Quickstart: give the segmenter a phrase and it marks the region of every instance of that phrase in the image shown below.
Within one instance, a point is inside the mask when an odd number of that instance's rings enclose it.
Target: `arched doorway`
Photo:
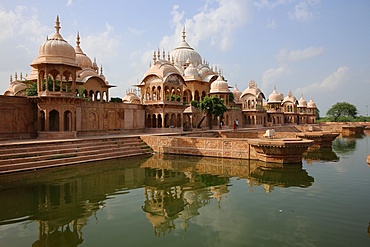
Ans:
[[[72,113],[69,111],[65,111],[64,114],[64,131],[72,131]]]
[[[59,112],[57,110],[53,110],[49,112],[49,131],[59,131]]]

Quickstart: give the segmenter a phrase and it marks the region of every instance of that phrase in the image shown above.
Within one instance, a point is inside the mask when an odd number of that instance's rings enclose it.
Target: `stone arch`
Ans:
[[[158,121],[158,126],[156,127],[161,128],[162,128],[163,124],[162,126],[162,120],[163,122],[162,118],[162,114],[158,114],[158,119],[157,123]]]
[[[176,127],[181,127],[182,125],[181,126],[182,119],[181,115],[183,114],[177,114],[177,119],[176,120],[177,122]]]
[[[165,116],[164,121],[164,125],[165,127],[169,127],[170,125],[170,118],[168,113],[166,113]]]
[[[200,102],[200,96],[198,91],[197,89],[194,93],[194,100],[198,102]]]
[[[72,116],[72,112],[68,110],[64,112],[64,131],[72,131],[73,129],[72,121],[73,122]]]
[[[172,127],[176,126],[176,115],[173,113],[172,112],[170,119],[170,126]]]
[[[188,89],[184,91],[183,94],[183,102],[188,103],[186,104],[190,104],[190,103],[192,99],[192,95],[190,90]]]
[[[206,92],[204,91],[202,91],[201,98],[202,101],[206,96]]]
[[[44,110],[40,110],[39,115],[40,120],[39,118],[40,126],[40,131],[45,131],[45,123],[46,119],[45,118],[45,114]]]
[[[157,119],[157,118],[155,114],[153,114],[152,117],[152,121],[151,126],[152,128],[156,128],[157,126],[157,121],[156,123]]]
[[[58,111],[54,109],[55,110],[50,111],[49,114],[49,131],[59,131],[60,128],[59,127],[60,118],[59,113]]]

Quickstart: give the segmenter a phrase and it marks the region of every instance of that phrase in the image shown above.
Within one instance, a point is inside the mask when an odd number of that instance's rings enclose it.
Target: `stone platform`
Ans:
[[[267,162],[280,163],[284,164],[289,163],[302,163],[302,154],[313,144],[314,140],[306,140],[299,138],[271,139],[257,139],[235,138],[192,137],[174,136],[141,136],[141,139],[157,153],[169,154],[190,155],[212,157],[218,157],[244,159],[257,160]]]

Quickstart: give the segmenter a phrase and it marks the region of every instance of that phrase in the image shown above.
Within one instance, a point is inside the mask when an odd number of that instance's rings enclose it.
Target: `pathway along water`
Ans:
[[[262,162],[243,160],[158,155],[116,160],[16,174],[0,176],[0,246],[187,246],[370,246],[369,224],[370,220],[370,168],[365,160],[369,152],[369,136],[364,135],[357,138],[336,138],[331,149],[315,150],[305,154],[302,165],[271,169],[265,168]]]

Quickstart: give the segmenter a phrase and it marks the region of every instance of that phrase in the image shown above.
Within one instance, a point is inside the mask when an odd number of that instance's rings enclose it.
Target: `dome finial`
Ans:
[[[57,14],[56,20],[55,24],[56,22],[55,28],[57,33],[59,34],[59,31],[61,27],[60,26],[59,17]]]
[[[80,37],[79,32],[78,30],[76,42],[77,46],[81,45],[80,44]]]
[[[10,75],[10,83],[12,83],[13,82],[12,75]]]
[[[153,65],[156,61],[156,51],[154,49],[153,56]]]
[[[186,40],[186,36],[185,25],[183,28],[182,34],[183,42],[187,41]]]
[[[100,75],[103,75],[103,66],[101,65],[100,71]]]

